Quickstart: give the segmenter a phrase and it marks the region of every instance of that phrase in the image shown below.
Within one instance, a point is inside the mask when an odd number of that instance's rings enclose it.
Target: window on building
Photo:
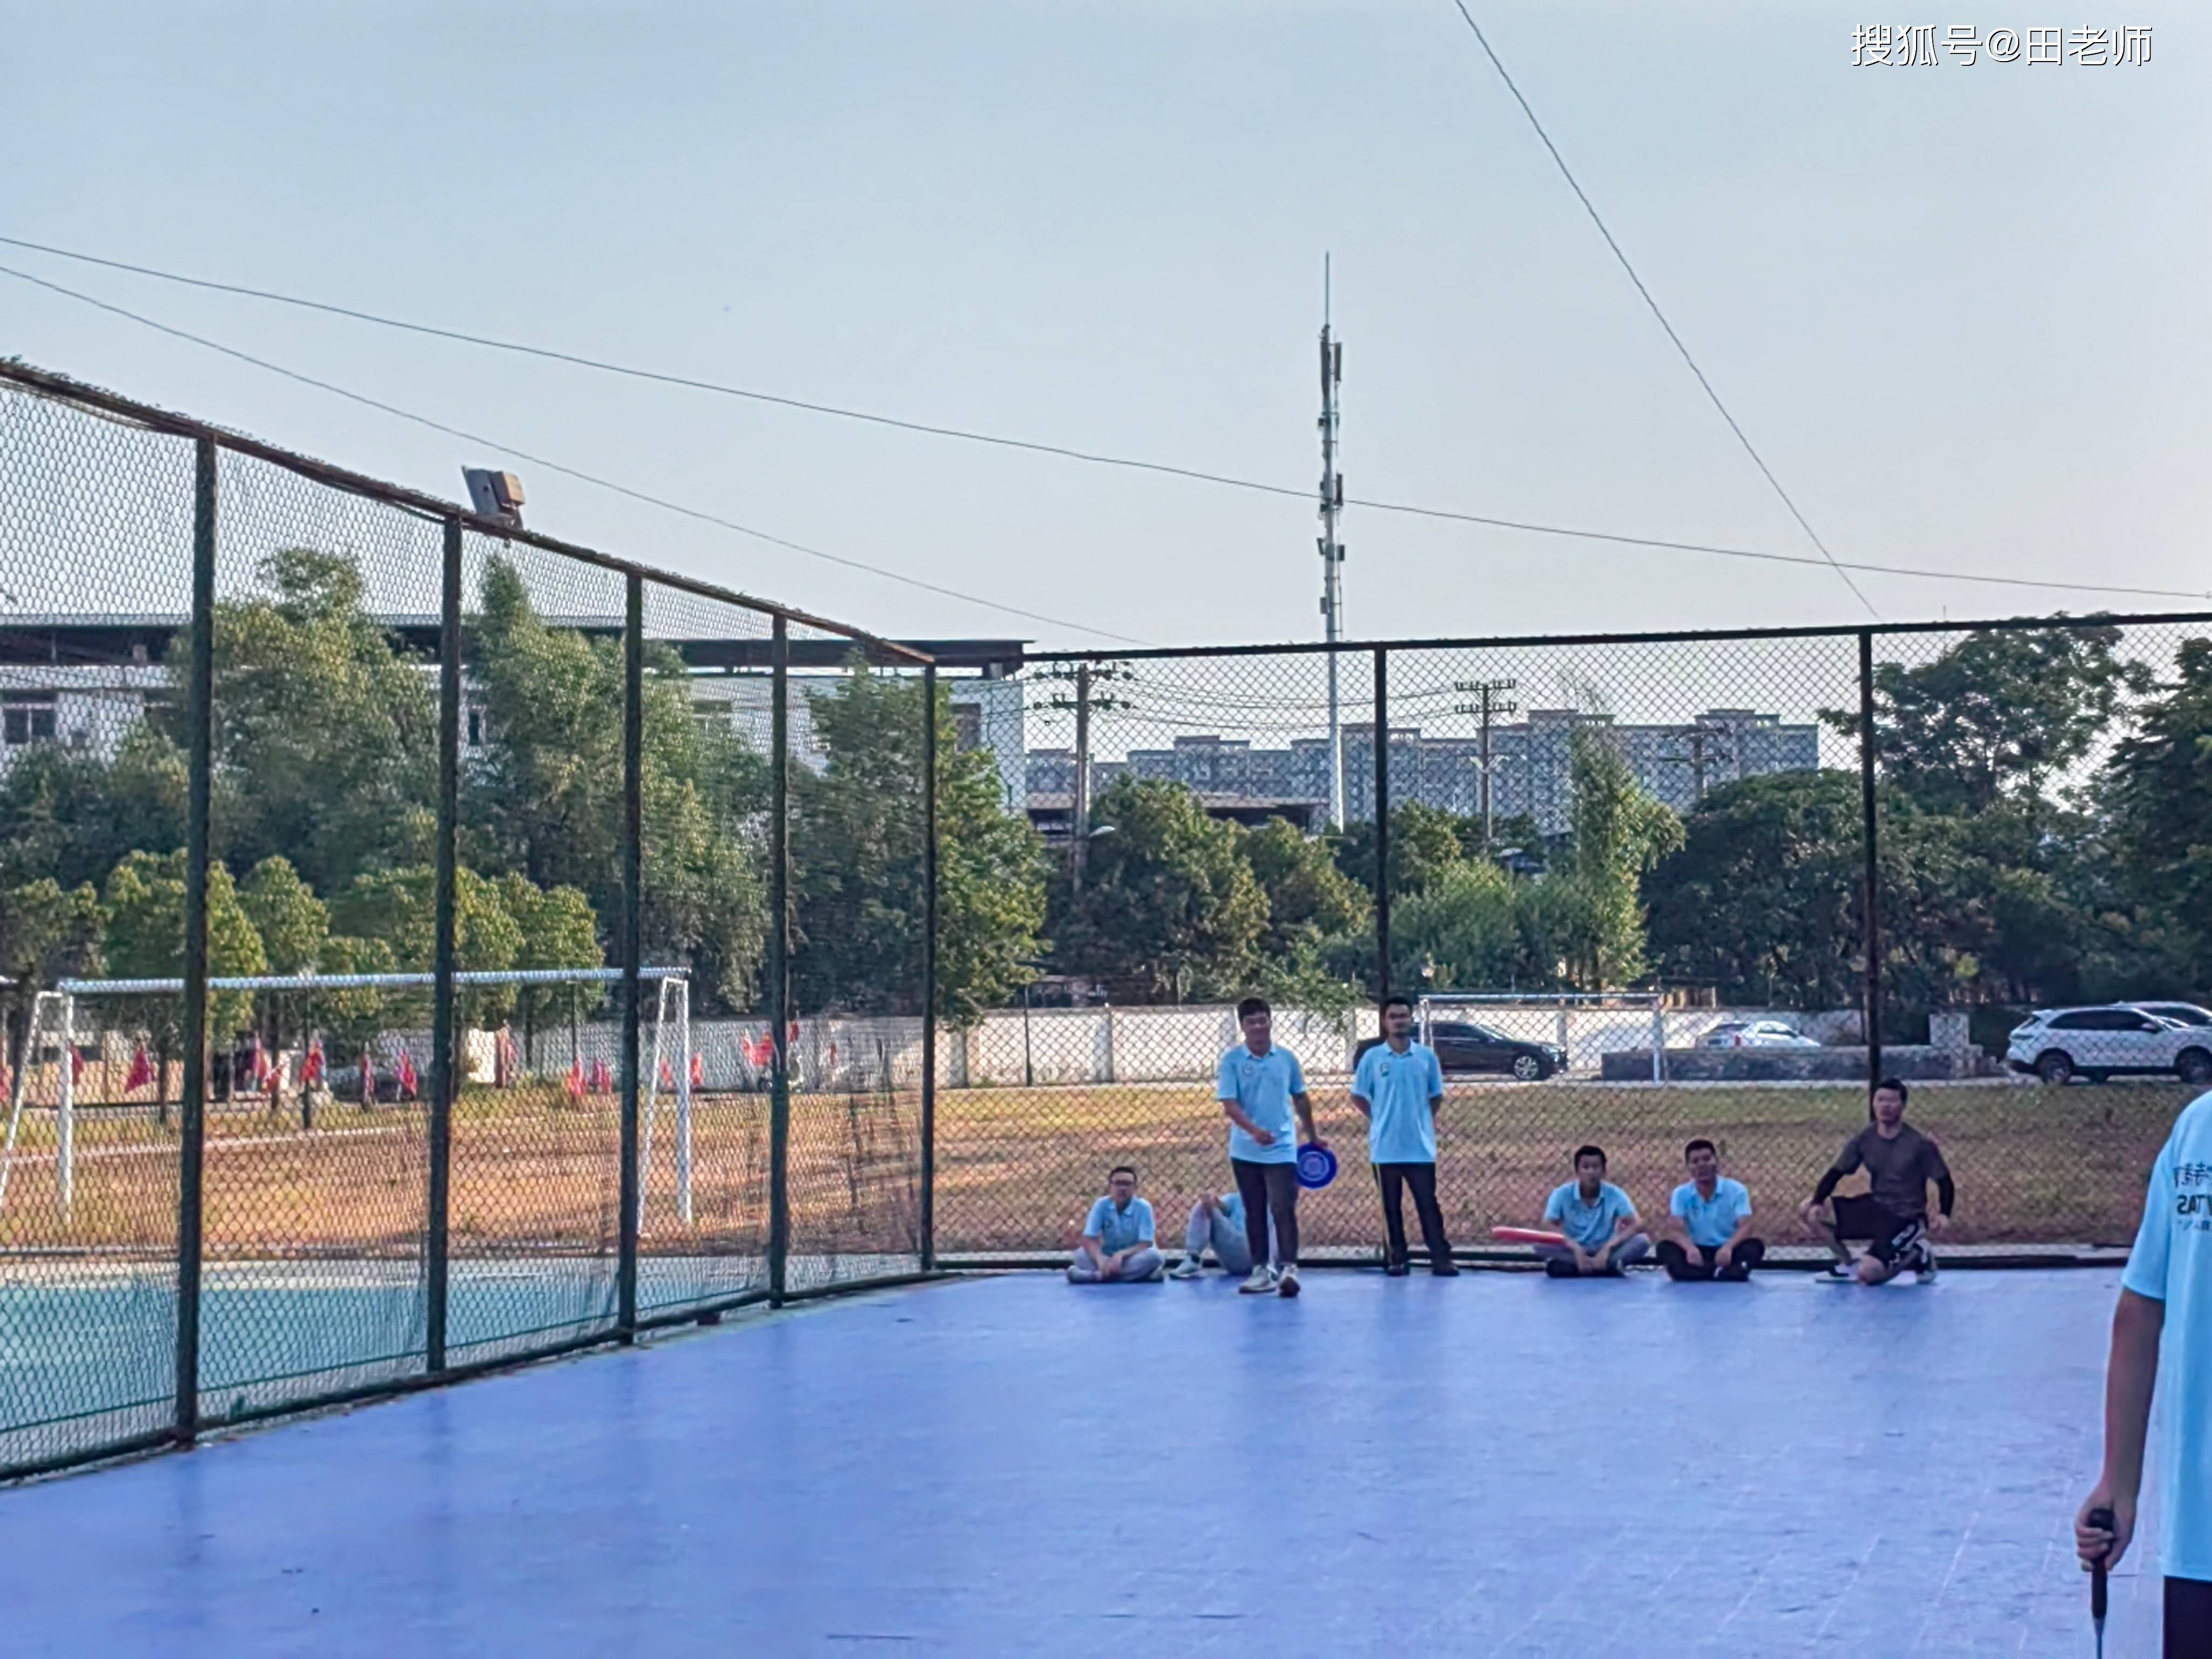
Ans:
[[[56,699],[52,694],[15,693],[7,695],[3,704],[0,704],[0,726],[4,728],[4,743],[11,746],[54,739],[57,733]]]
[[[466,710],[466,744],[472,749],[483,747],[483,720],[482,708],[471,707]]]

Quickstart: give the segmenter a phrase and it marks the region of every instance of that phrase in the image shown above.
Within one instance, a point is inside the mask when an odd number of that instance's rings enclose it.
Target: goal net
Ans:
[[[207,1110],[210,1115],[258,1114],[285,1131],[306,1136],[367,1115],[428,1102],[431,1085],[434,975],[395,972],[212,977],[209,980]],[[8,1122],[0,1146],[0,1212],[16,1163],[31,1158],[52,1169],[52,1200],[64,1218],[77,1202],[81,1133],[88,1122],[137,1139],[172,1130],[183,1091],[183,981],[172,979],[70,979],[36,995],[21,1060],[8,1078]],[[610,1102],[619,1091],[620,1021],[609,1019],[621,969],[578,968],[456,973],[455,1090],[533,1091],[550,1102]],[[701,1065],[692,1048],[688,969],[647,966],[640,1021],[641,1228],[649,1191],[671,1190],[676,1221],[692,1222],[692,1097]],[[655,1156],[672,1164],[671,1179],[654,1183]]]

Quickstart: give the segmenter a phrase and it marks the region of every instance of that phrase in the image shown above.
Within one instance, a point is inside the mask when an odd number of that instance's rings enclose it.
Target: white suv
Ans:
[[[2013,1070],[2032,1073],[2047,1083],[2063,1083],[2078,1075],[2095,1083],[2118,1074],[2177,1074],[2190,1084],[2212,1083],[2212,1031],[2166,1019],[2131,1006],[2106,1006],[2039,1011],[2010,1034],[2006,1060]]]

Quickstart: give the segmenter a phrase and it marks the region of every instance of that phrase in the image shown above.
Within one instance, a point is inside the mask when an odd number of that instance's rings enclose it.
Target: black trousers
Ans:
[[[1381,1163],[1373,1166],[1378,1182],[1386,1228],[1388,1262],[1403,1265],[1409,1258],[1402,1213],[1403,1189],[1410,1188],[1426,1249],[1432,1265],[1450,1261],[1450,1249],[1437,1196],[1437,1168],[1433,1162],[1417,1163]]]
[[[1297,1264],[1298,1238],[1296,1207],[1299,1191],[1293,1163],[1264,1163],[1232,1158],[1231,1164],[1237,1188],[1243,1203],[1247,1238],[1254,1262],[1262,1264],[1269,1261],[1268,1219],[1273,1217],[1277,1262],[1284,1267]]]
[[[2167,1577],[2164,1581],[2164,1659],[2212,1659],[2212,1582]]]
[[[1659,1241],[1654,1254],[1670,1278],[1678,1281],[1723,1279],[1730,1281],[1746,1280],[1763,1259],[1765,1247],[1761,1240],[1749,1237],[1734,1246],[1730,1265],[1726,1270],[1716,1270],[1717,1250],[1712,1247],[1697,1246],[1694,1259],[1680,1243],[1671,1239]]]

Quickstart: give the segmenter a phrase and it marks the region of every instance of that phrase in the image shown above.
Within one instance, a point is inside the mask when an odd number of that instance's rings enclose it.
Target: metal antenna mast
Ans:
[[[1343,636],[1341,568],[1345,550],[1337,536],[1338,518],[1344,506],[1344,483],[1335,461],[1338,417],[1337,390],[1341,376],[1341,344],[1332,338],[1330,311],[1331,277],[1329,255],[1324,254],[1324,323],[1319,340],[1322,406],[1320,418],[1322,468],[1320,483],[1320,515],[1324,531],[1317,544],[1325,567],[1321,609],[1325,623],[1325,638],[1332,646]],[[1340,719],[1339,653],[1333,650],[1327,656],[1329,748],[1328,813],[1331,824],[1339,830],[1344,827],[1346,803],[1342,732]],[[1377,734],[1377,742],[1386,741],[1385,734]]]

